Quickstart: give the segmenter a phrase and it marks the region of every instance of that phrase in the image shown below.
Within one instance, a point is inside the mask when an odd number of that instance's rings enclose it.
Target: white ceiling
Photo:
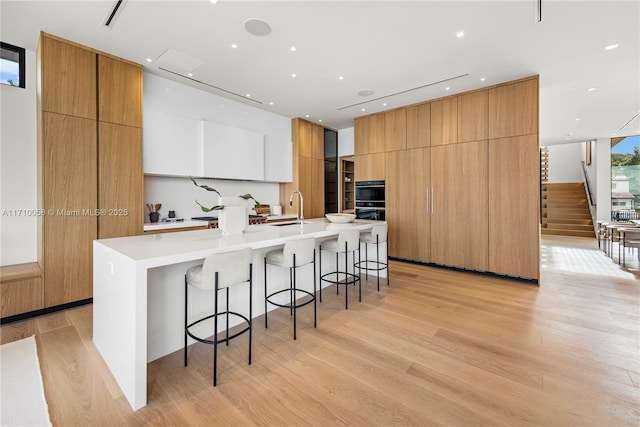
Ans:
[[[353,126],[353,117],[536,74],[540,74],[540,145],[636,134],[640,131],[639,117],[622,130],[618,129],[640,111],[640,1],[543,1],[543,23],[535,22],[537,0],[495,1],[313,1],[218,1],[164,1],[126,0],[110,28],[103,25],[115,1],[1,1],[1,40],[34,50],[41,30],[141,63],[147,71],[289,117],[306,117],[338,130]],[[185,53],[194,64],[193,78],[224,91],[158,69],[170,67],[155,60],[170,48],[175,57]],[[273,28],[269,35],[260,37],[249,34],[242,25],[248,18],[260,18]],[[356,93],[364,88],[376,92],[365,98]],[[605,52],[606,45],[619,44],[618,48]],[[465,36],[457,39],[456,32],[464,30]],[[172,69],[186,76],[189,70]],[[432,83],[462,75],[445,83]]]

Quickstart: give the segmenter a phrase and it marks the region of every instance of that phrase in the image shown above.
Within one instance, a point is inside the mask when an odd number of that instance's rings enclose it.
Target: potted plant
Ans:
[[[191,176],[189,177],[195,186],[199,187],[211,192],[215,192],[218,196],[217,204],[211,207],[207,207],[200,203],[197,199],[195,200],[203,212],[219,211],[218,216],[218,227],[226,234],[236,234],[241,233],[248,225],[249,210],[247,201],[250,199],[254,201],[256,206],[260,208],[261,204],[250,194],[246,194],[238,196],[228,197],[224,197],[215,189],[209,186],[202,184],[198,184],[194,178]]]

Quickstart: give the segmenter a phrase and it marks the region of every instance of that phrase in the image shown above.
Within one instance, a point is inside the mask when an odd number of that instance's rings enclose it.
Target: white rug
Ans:
[[[36,345],[35,336],[27,338],[0,346],[0,426],[4,427],[23,426],[51,426],[47,403],[45,398]]]

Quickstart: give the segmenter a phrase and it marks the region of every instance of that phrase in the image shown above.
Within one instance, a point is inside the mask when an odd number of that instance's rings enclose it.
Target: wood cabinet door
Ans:
[[[42,155],[43,207],[48,214],[43,218],[42,243],[44,290],[44,306],[49,307],[92,297],[92,252],[92,241],[97,238],[97,217],[94,213],[97,207],[97,144],[96,140],[97,132],[95,120],[44,112],[43,120]]]
[[[307,218],[320,218],[324,217],[325,211],[325,181],[324,177],[325,175],[324,160],[320,159],[311,159],[311,193],[303,193],[303,195],[306,199],[307,204],[310,204],[311,208],[310,216]]]
[[[488,266],[488,204],[487,200],[488,190],[487,176],[488,170],[488,149],[487,141],[431,147],[431,176],[432,196],[431,205],[432,209],[431,220],[431,259],[434,263],[484,271]]]
[[[144,216],[142,154],[142,132],[140,128],[109,123],[99,122],[98,183],[98,205],[100,212],[98,219],[98,232],[99,238],[107,238],[138,235],[143,233],[143,224]]]
[[[488,119],[490,139],[524,135],[538,134],[538,77],[522,81],[503,85],[490,89],[488,97],[489,113]]]
[[[484,140],[488,140],[488,90],[483,90],[460,95],[458,97],[457,131],[458,137],[458,142],[466,142]]]
[[[381,153],[385,152],[386,148],[385,138],[386,138],[386,113],[380,113],[370,116],[369,117],[369,129],[368,133],[369,139],[369,153]]]
[[[450,97],[431,102],[431,146],[439,145],[454,144],[458,142],[457,131],[457,97]]]
[[[297,119],[297,130],[295,128],[294,131],[297,131],[298,156],[307,157],[311,158],[312,154],[312,124],[306,121],[301,119]],[[296,127],[294,122],[294,128]]]
[[[40,59],[39,64],[41,78],[42,96],[42,111],[51,112],[92,119],[97,118],[96,107],[96,54],[90,50],[68,43],[42,35],[38,46]]]
[[[385,121],[385,151],[390,151],[403,150],[407,148],[407,114],[406,109],[398,109],[384,113]]]
[[[311,157],[315,159],[320,159],[324,160],[324,127],[318,125],[312,124],[311,127]]]
[[[370,116],[366,116],[368,117],[356,118],[354,121],[354,155],[360,155],[368,154],[371,152],[369,146],[369,122]]]
[[[431,123],[431,107],[429,102],[417,105],[406,108],[406,145],[407,149],[426,147],[431,146],[431,137],[430,133]]]
[[[537,134],[489,141],[489,269],[493,272],[514,276],[535,279],[539,278],[539,259],[540,237],[539,214],[539,151]]]
[[[430,261],[430,241],[429,237],[430,221],[430,208],[428,202],[430,183],[430,148],[394,151],[386,153],[386,185],[385,189],[386,207],[385,216],[388,224],[389,240],[389,255],[395,257],[426,262]]]
[[[143,89],[142,70],[141,66],[102,55],[98,55],[98,116],[100,121],[138,127],[142,127],[142,109]]]
[[[385,153],[377,153],[373,154],[355,156],[355,177],[356,181],[383,180],[385,179]]]

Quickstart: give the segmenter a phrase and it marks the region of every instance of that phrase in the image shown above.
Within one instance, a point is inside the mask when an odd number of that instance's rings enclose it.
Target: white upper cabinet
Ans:
[[[264,181],[264,147],[263,134],[216,123],[204,121],[204,140],[203,171],[205,177],[214,178],[252,180]]]
[[[145,107],[144,112],[143,143],[143,167],[144,173],[151,174],[171,174],[172,168],[172,162],[171,158],[172,148],[172,118],[171,114],[146,108]]]
[[[203,172],[202,154],[203,150],[203,127],[202,120],[187,118],[156,110],[145,108],[144,113],[143,144],[143,163],[144,173],[149,174],[185,176],[202,176]]]
[[[264,180],[271,182],[292,182],[292,141],[267,135],[264,136]]]
[[[184,117],[173,116],[173,148],[172,155],[173,164],[172,168],[173,174],[183,176],[203,176],[203,121]]]

